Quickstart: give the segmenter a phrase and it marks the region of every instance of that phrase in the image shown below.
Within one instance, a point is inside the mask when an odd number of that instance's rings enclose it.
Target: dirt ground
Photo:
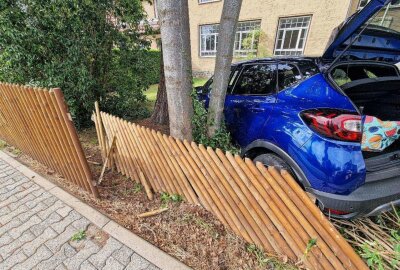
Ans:
[[[24,154],[16,152],[18,159],[36,171],[94,207],[128,229],[175,257],[187,265],[195,269],[207,270],[214,269],[296,269],[293,265],[283,263],[277,258],[266,257],[263,253],[250,247],[241,239],[228,230],[210,213],[201,207],[192,205],[185,202],[168,202],[168,211],[156,216],[145,218],[137,218],[138,214],[153,210],[158,209],[164,204],[161,200],[160,195],[156,195],[153,201],[148,200],[142,187],[131,180],[115,172],[107,171],[99,188],[101,200],[97,200],[68,182],[47,168]],[[101,157],[97,142],[96,134],[94,129],[89,129],[80,133],[80,138],[95,178],[98,179],[101,171]],[[9,148],[11,152],[16,151]]]

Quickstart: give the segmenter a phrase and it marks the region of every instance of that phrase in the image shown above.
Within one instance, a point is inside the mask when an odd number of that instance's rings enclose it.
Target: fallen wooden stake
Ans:
[[[101,163],[93,161],[88,160],[88,164],[89,163],[99,166],[101,165]]]
[[[149,217],[160,214],[168,210],[168,208],[162,208],[155,210],[144,213],[138,215],[137,217],[142,218]]]
[[[116,136],[114,136],[112,140],[111,146],[108,152],[105,160],[103,166],[98,182],[99,185],[102,182],[107,165],[109,159],[111,155],[114,150],[116,143]]]
[[[142,171],[140,171],[139,174],[141,182],[144,187],[146,193],[149,200],[153,200],[153,194],[149,185]]]

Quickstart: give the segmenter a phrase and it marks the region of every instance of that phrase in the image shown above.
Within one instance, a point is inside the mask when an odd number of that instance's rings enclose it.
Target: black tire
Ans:
[[[266,166],[268,166],[266,167],[272,166],[278,169],[279,170],[285,170],[293,174],[293,172],[290,166],[282,159],[278,156],[274,154],[270,153],[265,153],[267,154],[262,154],[256,157],[253,161],[256,162],[260,162]]]

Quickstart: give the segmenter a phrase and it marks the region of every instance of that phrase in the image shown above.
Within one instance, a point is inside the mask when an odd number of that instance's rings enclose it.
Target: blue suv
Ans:
[[[400,28],[400,10],[386,7],[392,1],[382,0],[372,0],[365,8],[348,19],[336,33],[323,56],[319,58],[305,58],[295,57],[258,59],[236,63],[232,66],[225,106],[225,122],[233,138],[242,149],[242,155],[270,166],[274,166],[291,171],[303,188],[308,192],[314,195],[320,208],[332,216],[347,218],[376,215],[400,204],[400,140],[380,153],[365,152],[361,151],[362,126],[361,115],[372,115],[384,120],[400,120],[400,75],[395,63],[400,62],[400,29],[388,28],[377,22],[386,14],[390,13],[395,26]],[[207,106],[209,94],[213,85],[213,77],[204,86],[198,89]]]

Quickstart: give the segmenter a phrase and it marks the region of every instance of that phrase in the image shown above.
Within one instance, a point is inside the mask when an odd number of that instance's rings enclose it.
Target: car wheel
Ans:
[[[266,153],[268,154],[262,154],[256,157],[253,161],[256,162],[260,162],[266,166],[268,166],[266,167],[272,166],[278,169],[279,170],[286,170],[291,173],[293,173],[290,166],[282,159],[278,156],[274,154],[270,153]]]

